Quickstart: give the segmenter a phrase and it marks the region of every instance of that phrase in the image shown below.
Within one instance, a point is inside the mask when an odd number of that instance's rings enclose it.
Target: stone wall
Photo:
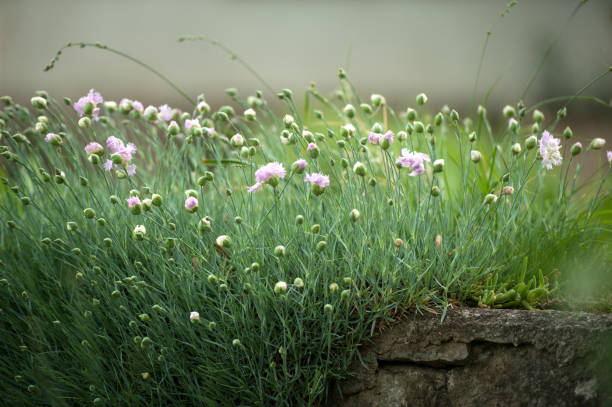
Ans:
[[[459,308],[449,312],[441,324],[439,315],[423,315],[410,318],[388,329],[361,350],[366,367],[356,359],[353,365],[355,376],[340,384],[344,396],[334,394],[329,404],[335,406],[520,406],[612,406],[612,315],[601,315],[552,311],[497,310]]]

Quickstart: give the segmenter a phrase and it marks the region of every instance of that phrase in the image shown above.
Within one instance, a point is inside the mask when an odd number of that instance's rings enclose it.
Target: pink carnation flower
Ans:
[[[397,159],[396,162],[400,166],[411,169],[409,176],[416,176],[420,175],[424,173],[424,161],[430,162],[430,157],[426,154],[418,152],[411,152],[407,149],[401,149],[402,156]]]
[[[185,207],[187,211],[191,212],[195,212],[198,208],[198,200],[194,197],[191,196],[187,198],[185,202]]]
[[[48,133],[45,137],[45,141],[48,143],[55,142],[61,142],[61,138],[59,135],[52,133]]]
[[[107,159],[103,165],[103,169],[107,171],[110,171],[112,169],[113,165],[112,161]]]
[[[133,109],[141,113],[145,112],[144,111],[144,107],[143,105],[140,101],[134,100],[132,102]]]
[[[309,143],[307,147],[307,151],[309,151],[317,149],[317,145],[316,144],[311,142],[312,143]]]
[[[100,109],[96,105],[103,103],[103,99],[100,93],[96,92],[94,89],[90,89],[89,93],[85,96],[81,97],[73,106],[75,110],[79,113],[80,116],[85,116],[83,111],[84,105],[90,102],[94,105],[93,116],[97,121]]]
[[[194,120],[186,119],[184,125],[185,129],[188,130],[193,126],[200,126],[200,123],[198,119],[192,119]]]
[[[607,160],[611,165],[612,163],[612,151],[607,151],[606,155],[607,159]]]
[[[128,176],[132,176],[135,175],[136,171],[136,165],[132,164],[126,166],[126,172]]]
[[[127,202],[129,207],[132,208],[137,205],[141,205],[141,201],[137,196],[133,196],[126,199]]]
[[[167,122],[171,120],[172,118],[172,108],[170,107],[166,104],[159,106],[159,116],[163,121]]]
[[[321,174],[322,173],[314,173],[310,174],[306,174],[305,178],[305,182],[309,182],[314,185],[316,185],[322,188],[328,187],[330,183],[330,181],[329,176]]]
[[[549,132],[545,130],[542,134],[539,145],[539,150],[542,157],[542,165],[548,170],[552,169],[554,165],[555,166],[561,165],[562,157],[561,158],[560,148],[561,150],[560,140],[553,137]]]
[[[293,166],[300,169],[304,169],[307,165],[307,163],[305,159],[297,159],[293,164]]]
[[[369,135],[369,142],[372,144],[378,145],[383,139],[387,139],[389,142],[389,144],[393,144],[394,138],[394,134],[392,131],[388,131],[384,134],[382,134],[374,132],[370,132]]]
[[[103,153],[104,149],[102,145],[96,142],[91,142],[85,146],[85,151],[88,155],[95,154],[99,154],[99,155]]]
[[[271,162],[261,167],[255,172],[255,176],[256,184],[248,188],[248,192],[253,192],[259,190],[265,182],[275,187],[278,183],[279,179],[283,179],[286,175],[286,171],[283,166],[283,165],[277,162]]]

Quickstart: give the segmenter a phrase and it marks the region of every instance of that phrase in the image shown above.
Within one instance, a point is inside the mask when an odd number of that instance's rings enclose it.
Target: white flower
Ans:
[[[134,228],[133,232],[134,234],[139,233],[144,234],[142,235],[146,234],[146,229],[144,225],[138,225]]]
[[[193,310],[190,314],[190,321],[193,323],[199,323],[200,321],[200,315],[198,312],[194,311]]]
[[[560,140],[553,137],[549,132],[545,130],[542,135],[542,137],[539,144],[540,154],[542,157],[542,165],[548,170],[552,169],[554,165],[557,166],[561,165],[562,158],[560,152],[561,145],[560,144]]]

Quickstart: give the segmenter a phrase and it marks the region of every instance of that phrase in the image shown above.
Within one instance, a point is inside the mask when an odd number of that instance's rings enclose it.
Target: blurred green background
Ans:
[[[222,42],[251,64],[275,88],[289,87],[298,92],[314,80],[323,92],[335,89],[337,67],[345,66],[362,94],[381,93],[398,108],[413,102],[416,93],[423,91],[428,94],[432,110],[448,103],[463,113],[470,105],[475,76],[486,32],[494,26],[483,68],[480,95],[503,73],[502,78],[491,97],[490,112],[506,103],[515,103],[544,52],[562,29],[578,0],[522,1],[504,19],[499,18],[507,1],[280,1],[144,1],[106,0],[102,2],[66,0],[0,0],[0,94],[9,94],[21,102],[27,101],[34,90],[45,89],[54,95],[76,98],[93,86],[108,99],[135,98],[146,104],[168,104],[186,108],[182,99],[163,83],[141,68],[118,57],[93,49],[66,51],[55,69],[48,73],[41,71],[57,49],[69,41],[100,41],[150,63],[192,94],[204,92],[212,104],[226,100],[223,89],[235,86],[246,94],[263,87],[257,80],[218,49],[206,43],[177,44],[177,37],[186,34],[204,34]],[[612,64],[612,1],[591,0],[576,15],[551,53],[526,100],[527,104],[553,96],[572,94],[589,80]],[[606,136],[612,132],[609,108],[582,104],[569,109],[576,121],[589,123],[582,136]],[[609,101],[612,93],[611,75],[587,92]]]

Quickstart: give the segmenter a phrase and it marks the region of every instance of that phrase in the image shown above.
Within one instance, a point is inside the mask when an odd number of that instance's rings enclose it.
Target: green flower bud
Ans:
[[[496,202],[498,197],[496,195],[492,194],[487,194],[484,199],[484,204],[491,204]]]
[[[241,347],[242,345],[239,339],[234,339],[232,342],[232,346],[237,347]]]
[[[370,177],[372,178],[369,178],[368,183],[369,186],[374,187],[377,185],[377,182],[375,178],[374,177]]]
[[[226,235],[221,235],[217,237],[216,242],[217,245],[226,248],[230,248],[232,244],[232,241],[230,237]]]
[[[356,113],[355,108],[350,104],[348,104],[344,107],[343,112],[346,116],[350,118],[354,118]]]
[[[361,104],[360,105],[360,109],[361,109],[363,113],[367,114],[371,114],[372,112],[372,108],[369,104],[363,103]]]
[[[281,257],[285,256],[286,250],[284,246],[280,245],[279,245],[274,248],[274,255],[277,257]]]
[[[360,213],[357,209],[353,209],[350,213],[350,218],[352,222],[356,222],[359,218],[360,217]]]
[[[406,115],[408,121],[413,122],[417,117],[417,113],[414,109],[410,108],[408,108],[406,113],[407,117]]]
[[[94,165],[98,165],[100,161],[100,157],[96,154],[91,154],[88,156],[88,160]]]
[[[87,208],[83,210],[84,217],[88,219],[93,219],[96,215],[95,210],[91,208]]]
[[[572,156],[575,156],[581,153],[582,151],[582,144],[579,142],[575,142],[577,143],[573,144],[570,151],[571,151]]]
[[[251,264],[251,268],[253,272],[256,272],[260,270],[260,264],[256,262],[254,262]]]
[[[512,145],[511,150],[514,155],[517,155],[521,153],[521,145],[518,143],[516,143]]]
[[[81,118],[80,118],[78,122],[78,126],[82,128],[89,128],[91,125],[91,120],[89,117],[85,116]]]
[[[423,93],[421,93],[416,96],[416,101],[418,105],[424,105],[427,101],[427,96]]]
[[[287,290],[287,286],[286,282],[282,281],[278,281],[275,285],[274,288],[274,292],[277,294],[282,294],[286,292]]]
[[[315,234],[318,233],[319,233],[320,229],[321,229],[320,224],[313,224],[311,228],[311,233]]]
[[[557,117],[558,119],[562,119],[562,118],[566,117],[567,113],[567,109],[568,108],[564,107],[557,112]]]
[[[435,197],[439,196],[440,194],[440,190],[438,186],[433,186],[431,190],[431,195]]]
[[[442,172],[445,164],[444,159],[438,159],[433,162],[433,171],[436,172]]]
[[[116,290],[114,290],[113,292],[112,290],[111,296],[114,298],[119,298],[121,295],[120,291]]]
[[[152,340],[148,337],[144,337],[141,342],[140,344],[142,349],[145,350],[147,350],[152,344]]]
[[[419,121],[415,121],[414,124],[414,130],[417,134],[421,134],[424,133],[425,129],[424,125],[423,123]]]
[[[386,104],[385,98],[381,95],[377,94],[372,94],[370,98],[370,100],[372,104],[374,107],[378,107]]]
[[[503,109],[502,111],[504,116],[508,119],[516,117],[516,113],[515,108],[509,105],[506,105]]]
[[[68,231],[72,232],[76,232],[78,230],[78,226],[75,222],[69,221],[66,225]]]
[[[458,112],[454,109],[452,110],[451,111],[449,117],[453,122],[457,122],[459,120],[459,116]]]
[[[294,283],[293,283],[295,287],[299,288],[303,288],[304,286],[304,281],[302,279],[298,277],[299,278],[295,278]]]
[[[538,143],[537,137],[532,135],[525,140],[525,145],[526,149],[530,150],[536,147]]]
[[[324,312],[329,314],[333,312],[334,308],[331,304],[325,304],[324,307]]]
[[[322,252],[325,248],[327,244],[327,242],[325,241],[321,241],[317,243],[316,248],[316,249],[318,252]]]
[[[212,284],[216,284],[218,283],[218,279],[217,278],[214,274],[210,274],[207,278],[208,282]]]
[[[357,175],[363,177],[366,175],[366,170],[364,166],[361,162],[356,162],[353,167],[353,172]]]
[[[20,198],[21,201],[24,206],[26,206],[30,204],[30,202],[31,202],[29,197],[25,196],[24,196]]]
[[[605,143],[606,145],[606,140],[602,138],[595,138],[591,141],[590,146],[590,148],[594,150],[599,150],[604,147]]]
[[[31,98],[31,103],[35,108],[40,109],[42,110],[47,108],[47,101],[46,99],[42,97],[37,96]]]
[[[298,217],[297,215],[295,221],[297,225],[301,225],[304,221],[304,217],[302,215],[298,215]]]

